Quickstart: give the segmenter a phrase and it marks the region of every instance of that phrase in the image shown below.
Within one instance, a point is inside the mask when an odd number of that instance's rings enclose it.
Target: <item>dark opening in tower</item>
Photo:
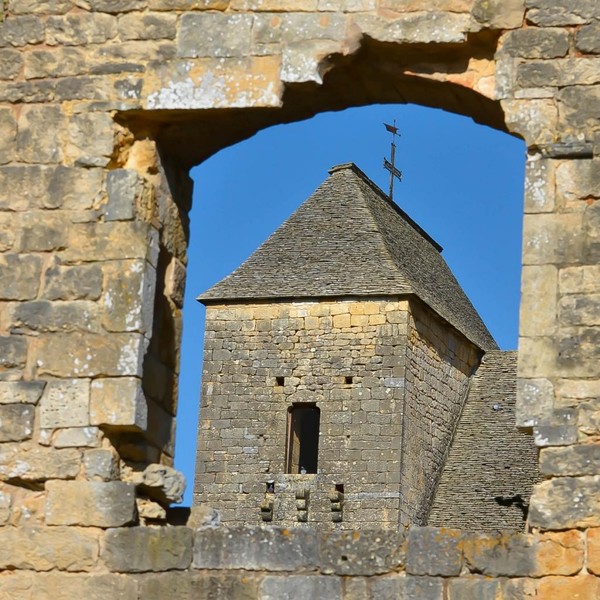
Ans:
[[[288,411],[288,423],[286,465],[286,472],[292,474],[317,473],[318,465],[318,453],[320,418],[320,409],[314,404],[294,404]]]

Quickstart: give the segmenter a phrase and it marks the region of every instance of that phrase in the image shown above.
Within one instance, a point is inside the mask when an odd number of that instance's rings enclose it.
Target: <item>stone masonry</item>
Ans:
[[[599,595],[600,551],[599,383],[600,131],[599,5],[590,0],[4,0],[0,20],[0,278],[3,303],[0,312],[0,535],[3,549],[0,598],[96,598],[151,599],[169,594],[184,597],[279,598],[285,595],[336,598],[591,598]],[[267,126],[308,117],[316,113],[376,102],[412,102],[454,111],[524,138],[527,145],[517,424],[534,432],[543,477],[532,496],[527,535],[479,536],[415,528],[405,538],[361,535],[317,543],[319,534],[295,531],[313,546],[291,550],[293,559],[269,535],[292,540],[290,532],[199,530],[165,524],[166,503],[181,492],[172,464],[179,345],[191,184],[187,170],[216,151]]]

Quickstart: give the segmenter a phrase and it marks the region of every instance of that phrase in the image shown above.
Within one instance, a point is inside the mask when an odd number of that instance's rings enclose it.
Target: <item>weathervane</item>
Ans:
[[[400,135],[396,126],[396,121],[394,118],[393,125],[391,125],[384,123],[386,130],[392,134],[391,151],[391,162],[384,157],[383,167],[390,172],[390,177],[389,196],[390,200],[393,200],[393,194],[394,176],[401,182],[402,180],[402,172],[395,167],[395,160],[396,142],[395,144],[396,135]]]

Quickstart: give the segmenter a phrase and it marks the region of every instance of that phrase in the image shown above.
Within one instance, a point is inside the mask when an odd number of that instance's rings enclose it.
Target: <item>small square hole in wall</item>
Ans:
[[[353,380],[354,380],[353,376],[345,376],[345,384],[353,384]]]
[[[279,386],[284,386],[285,378],[282,376],[277,376],[276,379],[276,385]]]

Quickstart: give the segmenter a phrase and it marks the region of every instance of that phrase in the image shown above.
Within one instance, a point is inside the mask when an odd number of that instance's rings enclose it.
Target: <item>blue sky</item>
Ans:
[[[202,356],[204,309],[194,298],[236,268],[317,188],[333,165],[354,161],[381,189],[388,190],[389,174],[382,168],[383,156],[389,157],[391,136],[382,124],[396,119],[401,136],[397,141],[396,165],[403,173],[403,182],[395,185],[394,200],[444,248],[443,256],[502,349],[516,349],[517,342],[525,146],[521,140],[475,123],[470,119],[438,110],[411,105],[376,105],[321,114],[307,121],[267,128],[248,140],[225,149],[192,170],[194,185],[189,263],[184,312],[184,330],[176,454],[176,467],[184,472],[189,483],[183,505],[191,505]]]

